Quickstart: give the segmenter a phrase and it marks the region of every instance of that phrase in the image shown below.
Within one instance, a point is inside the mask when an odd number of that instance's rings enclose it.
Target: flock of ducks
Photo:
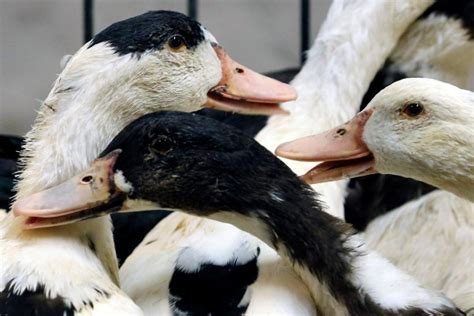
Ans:
[[[21,167],[13,209],[0,220],[0,315],[162,315],[240,314],[329,315],[458,315],[474,313],[474,277],[472,271],[474,154],[472,150],[474,93],[457,87],[467,86],[469,58],[456,58],[473,49],[472,1],[461,1],[453,7],[445,1],[337,1],[333,3],[306,62],[290,86],[258,74],[232,60],[208,30],[182,14],[159,10],[118,22],[102,31],[69,58],[40,110],[32,130],[27,135],[20,159]],[[360,233],[343,220],[349,177],[359,177],[378,172],[402,176],[425,182],[440,189],[411,202],[399,201],[398,207],[365,223]],[[118,268],[109,213],[152,210],[176,211],[159,222]],[[204,107],[247,114],[290,114],[271,116],[255,136],[195,112]],[[384,82],[371,81],[383,75]],[[403,79],[399,77],[432,77]]]

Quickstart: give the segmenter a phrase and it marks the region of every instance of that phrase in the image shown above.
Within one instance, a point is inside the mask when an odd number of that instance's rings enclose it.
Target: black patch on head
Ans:
[[[151,11],[144,14],[114,23],[96,35],[92,40],[89,47],[91,47],[99,43],[106,42],[110,44],[120,56],[121,55],[132,53],[142,53],[148,50],[161,50],[169,38],[173,35],[179,34],[185,39],[187,48],[194,48],[205,39],[200,24],[183,14],[171,11]]]
[[[184,315],[244,315],[248,305],[239,305],[243,298],[249,286],[254,283],[258,275],[257,256],[245,264],[238,264],[233,260],[223,265],[218,265],[211,263],[204,263],[200,265],[199,271],[195,272],[185,272],[178,269],[175,269],[169,285],[170,297],[170,305],[173,306],[174,314]]]
[[[36,315],[41,316],[45,315],[52,316],[73,316],[76,310],[72,307],[67,305],[62,297],[58,296],[53,299],[47,297],[44,290],[44,286],[40,285],[33,291],[27,290],[20,294],[14,294],[12,282],[10,281],[6,286],[5,290],[0,293],[0,315],[16,316],[31,315]]]
[[[444,15],[451,18],[460,19],[464,28],[469,32],[470,39],[474,39],[474,0],[437,0],[434,4],[427,9],[420,18],[421,19],[427,18],[433,14],[438,15]]]

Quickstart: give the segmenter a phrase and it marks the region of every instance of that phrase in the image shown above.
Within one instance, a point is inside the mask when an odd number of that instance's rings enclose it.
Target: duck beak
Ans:
[[[375,166],[375,162],[372,154],[364,142],[362,137],[365,125],[368,120],[373,113],[373,109],[367,109],[357,115],[350,121],[342,125],[322,133],[312,136],[305,137],[300,139],[280,145],[276,150],[276,155],[286,158],[303,161],[324,161],[312,169],[302,176],[302,179],[310,184],[339,180],[345,178],[351,178],[376,173]]]
[[[295,89],[291,86],[260,74],[236,62],[230,58],[221,46],[215,44],[214,49],[220,61],[222,69],[222,77],[219,83],[213,88],[208,93],[207,107],[225,111],[231,111],[237,113],[259,115],[287,114],[288,112],[279,107],[278,103],[295,100],[297,96]]]
[[[121,151],[115,150],[103,157],[95,160],[87,171],[64,182],[63,183],[45,190],[20,199],[15,202],[12,208],[13,213],[17,216],[26,216],[27,218],[24,227],[28,229],[60,225],[102,215],[119,210],[126,199],[127,194],[118,187],[115,183],[115,176],[113,168],[117,158]]]

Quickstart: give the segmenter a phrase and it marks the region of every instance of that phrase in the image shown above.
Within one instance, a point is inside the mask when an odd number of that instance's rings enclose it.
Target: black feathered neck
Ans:
[[[261,234],[269,236],[266,241],[283,255],[287,255],[291,261],[305,267],[315,277],[314,281],[323,284],[333,296],[353,314],[390,314],[351,282],[354,272],[351,263],[355,257],[365,255],[345,241],[353,235],[352,228],[341,220],[325,213],[313,190],[299,179],[285,164],[251,138],[231,127],[203,116],[179,112],[160,112],[147,115],[132,123],[115,138],[102,155],[118,148],[122,149],[115,166],[134,187],[129,198],[153,201],[163,208],[179,210],[196,215],[213,217],[217,214],[233,214],[245,219],[241,224],[228,221],[251,233],[253,229],[245,225],[258,221],[265,231]],[[403,313],[423,312],[416,309],[398,310],[396,314]]]

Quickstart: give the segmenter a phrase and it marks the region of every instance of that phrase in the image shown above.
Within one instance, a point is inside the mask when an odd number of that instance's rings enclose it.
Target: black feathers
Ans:
[[[245,294],[249,286],[254,283],[258,276],[257,257],[243,264],[239,264],[234,261],[228,263],[224,265],[218,265],[210,263],[201,264],[198,272],[187,272],[176,269],[169,284],[170,298],[170,304],[176,312],[184,313],[186,315],[244,315],[248,306],[248,302],[242,302]]]
[[[433,14],[440,15],[444,15],[448,17],[460,20],[463,26],[468,32],[470,36],[470,39],[474,40],[474,0],[437,0],[434,4],[427,9],[419,19],[427,18]]]
[[[120,265],[123,264],[126,259],[141,242],[148,233],[150,231],[154,228],[157,223],[170,214],[170,212],[164,211],[156,211],[152,212],[142,211],[144,212],[120,213],[112,214],[112,220],[114,229],[113,233],[114,241],[116,248],[116,254]]]
[[[115,23],[105,29],[96,35],[92,40],[89,47],[91,47],[99,43],[106,42],[110,44],[115,50],[120,55],[131,53],[142,53],[148,50],[158,50],[162,48],[170,37],[177,34],[183,36],[187,48],[194,48],[204,40],[204,35],[199,23],[180,13],[169,11],[150,11],[150,12]]]
[[[22,294],[15,294],[10,281],[4,290],[5,291],[0,292],[0,315],[17,316],[46,316],[44,315],[53,316],[73,316],[75,313],[75,309],[67,305],[61,297],[52,298],[48,298],[44,292],[44,287],[40,285],[37,286],[36,290],[31,291],[26,289]]]
[[[8,209],[13,195],[14,175],[18,168],[18,161],[19,153],[23,141],[20,137],[0,135],[0,209]]]

